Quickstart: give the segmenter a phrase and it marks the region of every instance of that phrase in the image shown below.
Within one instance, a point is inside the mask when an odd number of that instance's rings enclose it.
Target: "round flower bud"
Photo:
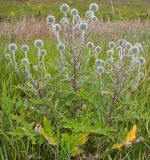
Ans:
[[[29,64],[28,59],[27,58],[23,58],[21,61],[22,64],[26,66]]]
[[[128,42],[124,40],[122,43],[122,47],[125,48],[125,47]]]
[[[44,45],[43,41],[41,40],[35,40],[34,44],[36,48],[42,48]]]
[[[132,48],[132,44],[128,42],[125,44],[125,48],[128,50],[130,50]]]
[[[118,41],[118,45],[121,46],[122,46],[122,45],[124,41],[125,40],[121,39]]]
[[[59,24],[55,24],[53,28],[54,30],[54,32],[59,32],[61,30],[61,26]]]
[[[141,64],[142,66],[145,62],[145,58],[143,57],[139,57],[138,61],[139,60]]]
[[[47,52],[45,49],[42,49],[40,52],[41,57],[42,56],[46,56]]]
[[[88,27],[87,22],[85,21],[81,21],[79,27],[81,31],[86,31]]]
[[[101,52],[101,47],[100,46],[96,46],[95,49],[96,54],[97,53]]]
[[[80,15],[76,15],[75,18],[76,20],[80,20],[80,18],[81,20]]]
[[[29,50],[29,46],[27,45],[22,45],[21,48],[21,50],[23,53],[27,53]]]
[[[85,13],[85,17],[90,17],[94,16],[93,12],[92,11],[88,11]]]
[[[60,10],[62,13],[66,13],[69,12],[70,8],[69,5],[65,4],[63,4],[60,6]]]
[[[8,59],[12,58],[11,57],[11,55],[9,54],[5,54],[5,58]]]
[[[99,66],[105,66],[105,61],[104,61],[100,59],[96,59],[96,64]]]
[[[97,4],[95,3],[91,3],[89,7],[89,10],[95,12],[96,10],[97,12],[99,8]]]
[[[69,20],[67,18],[63,20],[62,24],[64,27],[68,27],[69,23]]]
[[[71,15],[74,16],[78,15],[78,10],[74,8],[74,9],[71,10]]]
[[[62,44],[58,44],[57,46],[57,50],[61,52],[65,50],[65,45],[61,43]]]
[[[139,48],[137,46],[133,46],[131,49],[131,50],[134,55],[138,55],[139,51]]]
[[[139,72],[138,77],[140,78],[144,78],[144,73],[143,72]]]
[[[107,65],[108,64],[112,64],[113,62],[113,57],[112,57],[106,60]]]
[[[93,22],[97,21],[97,17],[96,16],[92,16],[92,21],[95,21]]]
[[[114,55],[114,51],[112,50],[108,50],[107,53],[108,56],[111,57]]]
[[[50,24],[54,24],[55,22],[55,17],[53,15],[49,15],[47,18],[47,23]]]
[[[90,49],[94,48],[94,43],[92,42],[88,42],[87,44],[87,48]]]
[[[115,47],[116,46],[115,42],[109,42],[109,48],[111,48],[111,49]]]
[[[9,50],[12,51],[16,51],[17,49],[17,45],[13,43],[11,44],[9,44]]]
[[[102,66],[98,66],[97,69],[97,73],[100,74],[104,73],[105,71],[104,67]]]
[[[140,52],[144,51],[143,50],[142,44],[141,43],[137,43],[133,46],[137,46],[138,47]]]

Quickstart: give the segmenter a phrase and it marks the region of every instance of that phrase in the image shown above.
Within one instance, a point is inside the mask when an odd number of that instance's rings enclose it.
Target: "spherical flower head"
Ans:
[[[65,27],[68,27],[69,23],[69,20],[67,18],[63,17],[61,20],[61,24]]]
[[[76,20],[80,20],[81,19],[80,15],[76,15],[75,18]]]
[[[11,57],[11,55],[7,53],[6,55],[5,53],[5,58],[8,59],[12,58]]]
[[[97,21],[97,17],[95,16],[90,17],[92,18],[92,21],[96,22]]]
[[[26,66],[29,64],[28,59],[27,58],[23,58],[21,61],[22,64]]]
[[[112,50],[108,50],[107,53],[108,56],[111,57],[114,55],[114,51]]]
[[[124,39],[120,39],[118,42],[118,45],[121,46],[122,46],[122,45],[124,41]]]
[[[138,60],[137,60],[136,64],[139,68],[141,66],[141,62]]]
[[[101,47],[100,46],[96,46],[95,49],[96,54],[97,53],[101,52]]]
[[[125,44],[125,48],[128,50],[130,50],[132,48],[132,44],[128,42]]]
[[[101,74],[100,75],[105,72],[105,70],[103,66],[98,66],[97,69],[97,74]]]
[[[40,55],[44,57],[45,55],[46,57],[47,51],[44,49],[43,49],[40,51]]]
[[[139,57],[138,61],[139,60],[141,64],[142,66],[145,62],[145,58],[143,57]]]
[[[61,52],[65,50],[65,45],[62,43],[61,43],[57,45],[57,50]]]
[[[39,49],[43,47],[44,46],[44,42],[42,40],[38,39],[39,40],[35,40],[34,44],[36,48],[40,48]]]
[[[93,12],[88,10],[85,14],[85,17],[89,18],[93,16],[94,16]]]
[[[110,58],[106,60],[107,65],[108,64],[112,64],[113,62],[113,57],[110,57]]]
[[[144,73],[143,72],[139,72],[138,77],[140,78],[144,78]]]
[[[21,48],[21,50],[23,53],[27,53],[29,50],[29,46],[27,45],[22,45]]]
[[[139,48],[137,46],[133,46],[131,49],[133,55],[137,56],[139,52]]]
[[[93,12],[94,12],[98,11],[99,8],[97,4],[95,3],[91,3],[89,7],[89,10]]]
[[[105,61],[104,61],[100,59],[96,59],[96,62],[97,66],[105,66]]]
[[[128,42],[125,40],[122,42],[122,47],[125,48],[125,47]]]
[[[88,27],[87,22],[85,21],[81,21],[79,27],[81,31],[86,31]]]
[[[78,10],[74,8],[73,8],[70,13],[71,13],[71,15],[75,17],[77,14],[78,16]]]
[[[87,48],[90,49],[94,48],[94,43],[92,42],[88,42],[87,44]]]
[[[113,49],[113,47],[114,49],[116,45],[115,42],[109,42],[109,48]]]
[[[55,17],[53,15],[49,15],[47,18],[47,23],[50,24],[54,24],[55,22]]]
[[[62,13],[66,13],[69,12],[70,8],[69,5],[65,4],[63,4],[60,6],[60,10]]]
[[[9,50],[14,52],[15,51],[17,50],[17,45],[14,43],[10,44],[9,45]]]
[[[117,46],[117,50],[120,52],[122,52],[122,47],[120,45],[118,48]]]
[[[61,26],[59,24],[55,24],[53,28],[54,30],[54,32],[59,32],[61,30]]]
[[[143,50],[142,44],[141,43],[137,43],[133,46],[137,46],[138,47],[140,52],[144,51]]]

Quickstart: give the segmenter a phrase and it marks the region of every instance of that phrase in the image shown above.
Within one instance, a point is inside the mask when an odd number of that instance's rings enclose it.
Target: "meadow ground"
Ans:
[[[5,160],[24,160],[28,159],[63,160],[67,160],[71,159],[78,160],[96,160],[100,159],[109,160],[150,160],[150,113],[149,109],[150,105],[150,26],[150,1],[113,1],[113,7],[110,1],[96,1],[101,7],[100,11],[96,14],[100,19],[95,24],[91,23],[90,28],[91,33],[89,38],[95,45],[99,45],[103,48],[98,58],[106,60],[107,58],[108,42],[113,41],[117,43],[119,39],[125,39],[133,44],[140,42],[144,49],[141,56],[145,57],[146,62],[141,68],[142,73],[145,75],[143,79],[139,81],[139,86],[131,93],[131,89],[134,84],[134,73],[128,80],[115,105],[115,109],[112,116],[113,120],[113,124],[107,124],[107,116],[109,111],[109,107],[112,102],[114,89],[114,76],[105,75],[101,82],[95,73],[95,60],[92,56],[88,64],[81,66],[81,72],[79,72],[79,89],[76,91],[65,77],[60,74],[59,63],[60,56],[56,46],[57,42],[54,36],[46,22],[46,18],[48,14],[56,15],[57,21],[61,19],[61,13],[59,9],[59,5],[66,1],[70,6],[78,8],[82,15],[87,10],[91,0],[84,1],[74,0],[76,1],[28,0],[0,0],[0,159]],[[7,46],[11,43],[16,43],[18,47],[17,56],[18,65],[23,57],[20,48],[22,44],[26,44],[31,48],[28,55],[31,62],[31,68],[37,61],[37,50],[34,46],[34,41],[41,38],[44,42],[44,47],[47,51],[47,55],[45,61],[47,71],[51,76],[51,80],[47,82],[41,78],[36,85],[24,77],[24,67],[19,65],[20,69],[23,70],[21,81],[8,60],[6,60],[5,54],[10,52]],[[67,68],[73,73],[68,63]],[[114,60],[118,58],[115,52]],[[33,71],[33,76],[37,76],[35,71]],[[82,63],[86,62],[85,56]],[[85,49],[85,55],[89,52]],[[112,145],[118,144],[116,148]],[[114,14],[111,8],[114,7]],[[68,52],[68,57],[71,58]],[[104,86],[101,89],[100,85]]]

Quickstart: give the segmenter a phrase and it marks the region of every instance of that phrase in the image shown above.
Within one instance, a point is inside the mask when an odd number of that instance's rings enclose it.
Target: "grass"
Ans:
[[[101,159],[112,160],[148,160],[150,157],[150,143],[149,139],[150,133],[150,113],[149,109],[150,99],[150,57],[149,59],[150,46],[149,21],[137,21],[138,17],[131,17],[136,13],[132,9],[131,4],[125,3],[125,6],[115,3],[115,7],[123,8],[122,15],[123,21],[116,15],[115,21],[98,22],[94,28],[90,37],[91,41],[98,45],[102,46],[102,52],[99,57],[106,59],[106,54],[108,47],[108,42],[113,41],[117,42],[121,37],[133,43],[138,42],[142,43],[144,50],[143,56],[146,58],[146,64],[141,68],[145,74],[145,78],[140,81],[140,85],[137,90],[130,94],[130,88],[127,87],[122,93],[113,116],[114,120],[111,126],[105,125],[105,114],[107,114],[112,97],[108,94],[102,96],[100,90],[100,84],[99,80],[95,78],[95,62],[91,59],[90,64],[87,68],[87,74],[85,78],[85,82],[81,83],[81,87],[78,92],[74,92],[69,82],[61,78],[58,69],[58,61],[60,57],[59,53],[56,48],[56,41],[45,23],[45,17],[35,18],[20,18],[20,15],[36,15],[36,7],[38,2],[33,2],[28,5],[24,3],[16,1],[13,4],[9,2],[3,1],[0,9],[5,18],[16,4],[16,17],[11,17],[10,21],[3,21],[0,25],[0,84],[0,159],[5,160],[37,159],[44,160],[58,160],[85,159],[87,160],[98,159],[96,153],[100,153]],[[24,43],[28,44],[30,48],[29,57],[32,67],[37,61],[37,49],[33,46],[34,40],[39,38],[43,39],[45,44],[44,47],[47,51],[46,62],[48,72],[51,74],[51,81],[45,84],[42,80],[40,84],[43,92],[43,97],[37,97],[34,89],[31,84],[25,78],[22,83],[16,73],[10,64],[5,58],[5,53],[9,53],[8,44],[14,42],[18,44],[17,61],[19,64],[23,56],[19,47]],[[128,148],[112,149],[113,144],[122,142],[134,124],[138,125],[136,137],[145,137],[143,141]],[[49,13],[53,13],[59,18],[61,13],[57,10],[58,4],[54,1],[52,5],[47,5],[45,0],[44,5],[48,8],[43,11],[44,17]],[[113,92],[113,84],[108,75],[103,77],[106,91]],[[139,7],[140,1],[136,10],[140,14],[148,8],[143,2],[143,6]],[[104,17],[108,11],[111,13],[111,7],[105,4],[102,12]],[[82,3],[73,0],[72,5],[82,8]],[[83,75],[86,68],[83,68]],[[25,25],[25,30],[21,30]],[[78,155],[83,149],[83,153]],[[37,75],[33,70],[35,77]],[[51,11],[47,10],[51,7]],[[133,19],[135,21],[127,21]],[[115,59],[117,57],[115,52]],[[23,69],[25,67],[19,66]],[[118,19],[122,21],[116,21]]]
[[[4,1],[0,1],[0,19],[2,20],[10,17],[11,19],[13,16],[17,17],[26,15],[29,16],[33,15],[39,17],[44,16],[44,17],[48,15],[49,14],[53,14],[58,17],[62,16],[61,15],[57,8],[59,8],[59,5],[63,2],[65,2],[74,7],[78,8],[82,15],[86,11],[88,7],[88,6],[91,2],[91,0],[86,1],[86,4],[84,4],[84,1],[80,2],[76,1],[41,1],[43,2],[37,1],[26,2],[14,0],[16,1],[12,1],[14,2],[7,0]],[[149,19],[150,17],[150,11],[149,9],[150,3],[146,1],[138,1],[131,3],[133,2],[124,2],[114,3],[115,15],[113,18],[112,9],[110,3],[106,3],[105,1],[97,1],[97,3],[101,6],[101,10],[96,14],[103,20],[125,20],[142,19],[140,20]],[[133,10],[133,6],[134,4],[134,8]]]

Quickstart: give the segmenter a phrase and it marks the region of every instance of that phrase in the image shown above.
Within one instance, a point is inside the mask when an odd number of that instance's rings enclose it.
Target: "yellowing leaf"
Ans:
[[[72,156],[76,156],[82,153],[83,151],[77,147],[74,147],[72,150]]]
[[[123,143],[117,143],[119,144],[114,144],[112,148],[115,149],[121,149],[121,148],[123,145]]]
[[[137,126],[135,124],[130,131],[128,133],[126,138],[126,142],[131,141],[133,141],[136,137],[137,130]]]

